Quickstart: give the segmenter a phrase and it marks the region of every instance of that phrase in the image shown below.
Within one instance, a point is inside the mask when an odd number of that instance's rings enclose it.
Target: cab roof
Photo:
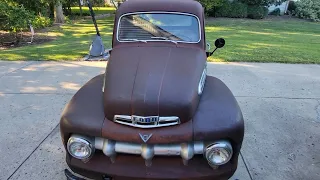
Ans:
[[[117,16],[118,17],[124,14],[136,12],[144,12],[155,11],[174,12],[178,12],[187,13],[195,15],[199,17],[199,19],[203,18],[203,9],[202,5],[198,2],[193,0],[128,0],[123,3],[122,3],[118,9],[116,14]]]

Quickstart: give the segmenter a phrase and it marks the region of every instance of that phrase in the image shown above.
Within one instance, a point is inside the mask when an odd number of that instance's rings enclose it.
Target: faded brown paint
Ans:
[[[107,67],[106,74],[104,94],[104,108],[107,119],[113,120],[114,115],[162,116],[178,116],[182,122],[187,122],[193,117],[200,98],[198,94],[198,86],[206,61],[206,55],[204,51],[197,48],[192,48],[178,47],[174,46],[161,46],[157,47],[151,46],[140,46],[120,47],[113,49],[112,54]]]

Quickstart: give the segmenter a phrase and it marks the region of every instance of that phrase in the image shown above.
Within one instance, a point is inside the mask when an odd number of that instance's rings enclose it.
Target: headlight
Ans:
[[[70,137],[67,144],[67,149],[70,154],[74,157],[81,160],[89,158],[93,152],[94,149],[93,148],[92,144],[84,138],[83,137],[74,135]]]
[[[233,151],[232,148],[231,144],[227,141],[218,141],[206,147],[205,154],[206,158],[210,165],[212,165],[216,166],[225,164],[231,159]]]

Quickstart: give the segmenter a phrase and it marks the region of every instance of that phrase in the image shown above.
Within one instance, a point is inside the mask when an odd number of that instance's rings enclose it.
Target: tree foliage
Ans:
[[[208,15],[209,12],[215,8],[218,7],[222,6],[224,2],[224,0],[198,0],[202,5],[204,8],[206,14]]]
[[[314,21],[320,21],[320,1],[318,0],[301,0],[296,2],[296,16],[297,16],[301,18],[308,19]]]
[[[0,1],[0,17],[1,21],[0,25],[0,29],[12,32],[16,32],[21,31],[27,28],[28,27],[28,23],[31,23],[35,17],[33,13],[25,8],[23,5],[18,5],[18,4],[11,1],[6,0],[4,1]]]
[[[253,5],[250,6],[249,4],[248,9],[248,18],[255,19],[261,19],[265,18],[268,14],[268,8],[264,7],[266,6],[257,5],[259,6]]]
[[[246,18],[247,16],[247,11],[248,5],[237,1],[229,2],[231,1],[226,1],[222,6],[217,9],[216,16],[219,17],[239,18]]]
[[[21,5],[11,0],[3,0],[5,1],[0,1],[0,30],[3,30],[15,33],[17,34],[17,33],[30,28],[29,24],[30,25],[31,25],[35,28],[41,28],[49,26],[53,23],[52,22],[49,18],[45,16],[37,15],[32,11],[25,8],[23,4]]]
[[[240,1],[249,5],[260,6],[258,5],[265,6],[269,6],[274,4],[279,5],[287,0],[240,0]]]

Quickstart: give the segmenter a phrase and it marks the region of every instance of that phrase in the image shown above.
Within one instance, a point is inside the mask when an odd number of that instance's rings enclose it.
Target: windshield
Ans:
[[[139,13],[133,14],[125,15],[121,17],[119,22],[117,36],[118,41],[122,42],[125,41],[141,41],[145,42],[150,41],[167,41],[178,42],[197,43],[200,41],[199,20],[195,16],[186,14],[170,13]]]

